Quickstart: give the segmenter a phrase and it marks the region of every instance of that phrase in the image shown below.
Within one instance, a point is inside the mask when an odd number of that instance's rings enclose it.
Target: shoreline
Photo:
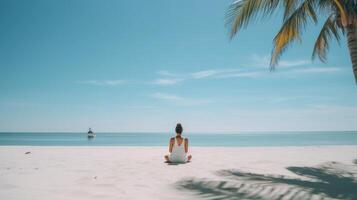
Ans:
[[[64,146],[58,145],[52,145],[54,146],[46,145],[0,145],[0,151],[2,147],[3,148],[100,148],[125,148],[168,148],[168,146],[156,146],[152,145],[152,146],[148,145],[144,146],[137,146],[127,145],[129,146],[121,145],[117,145],[113,146],[107,145],[97,145],[99,146],[94,145],[90,146],[91,145],[76,145],[78,146],[72,145],[67,145],[69,146],[63,145]],[[327,147],[325,148],[344,147],[357,147],[357,144],[345,145],[347,144],[339,145],[333,145],[327,144],[329,145],[286,145],[278,146],[274,145],[270,146],[191,146],[188,148],[193,149],[199,148],[206,149],[225,149],[230,148],[234,149],[239,148],[311,148],[322,148]]]

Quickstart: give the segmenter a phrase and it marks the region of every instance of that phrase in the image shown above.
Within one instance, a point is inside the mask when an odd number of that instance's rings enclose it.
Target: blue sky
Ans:
[[[312,26],[304,33],[303,42],[295,44],[284,54],[276,71],[270,73],[268,64],[273,38],[281,23],[280,13],[276,13],[270,20],[257,21],[230,42],[224,18],[228,5],[233,1],[225,0],[183,0],[179,1],[167,0],[148,1],[110,0],[60,0],[2,0],[0,7],[0,131],[85,131],[90,126],[97,132],[112,131],[150,131],[171,132],[177,122],[181,122],[187,132],[277,131],[282,130],[357,130],[357,87],[354,80],[344,37],[340,46],[332,41],[327,64],[317,61],[311,62],[312,47],[320,26]]]

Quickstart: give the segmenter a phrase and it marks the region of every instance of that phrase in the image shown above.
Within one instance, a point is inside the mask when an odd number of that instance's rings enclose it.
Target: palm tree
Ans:
[[[227,12],[227,23],[231,29],[231,39],[235,36],[240,29],[246,28],[249,22],[257,18],[269,17],[278,8],[284,6],[283,23],[279,31],[276,35],[273,41],[273,49],[271,55],[270,67],[273,70],[278,63],[280,56],[293,41],[301,41],[301,33],[306,27],[309,21],[313,21],[316,25],[318,21],[318,15],[327,17],[318,36],[315,43],[312,55],[312,59],[319,58],[322,62],[326,62],[326,55],[329,48],[329,41],[334,38],[340,43],[341,36],[346,36],[354,75],[357,84],[357,0],[236,0],[229,8]]]

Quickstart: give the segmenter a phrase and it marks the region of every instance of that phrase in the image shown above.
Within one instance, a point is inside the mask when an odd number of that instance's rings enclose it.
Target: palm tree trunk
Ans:
[[[350,55],[352,63],[352,67],[356,83],[357,85],[357,27],[353,25],[350,25],[346,28],[347,32],[347,39]]]

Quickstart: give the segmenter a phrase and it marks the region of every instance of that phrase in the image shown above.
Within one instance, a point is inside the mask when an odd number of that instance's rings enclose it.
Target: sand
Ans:
[[[77,200],[106,199],[250,199],[357,199],[357,165],[354,160],[357,159],[357,146],[332,146],[298,147],[194,147],[190,149],[193,159],[191,163],[176,165],[170,165],[163,162],[163,157],[168,148],[160,147],[12,147],[2,146],[0,150],[0,199],[5,200],[60,200],[73,199]]]

